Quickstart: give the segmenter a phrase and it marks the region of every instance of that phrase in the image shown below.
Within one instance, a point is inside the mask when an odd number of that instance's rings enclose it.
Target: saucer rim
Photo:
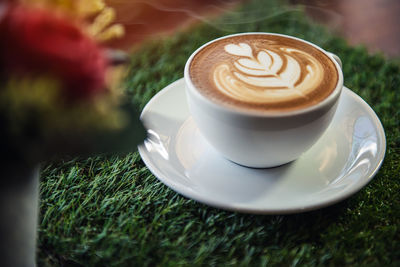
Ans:
[[[369,175],[363,177],[349,189],[340,194],[334,194],[327,198],[325,198],[321,201],[314,204],[302,205],[286,208],[274,208],[268,207],[268,209],[256,208],[252,208],[242,206],[237,203],[230,205],[205,197],[201,194],[186,187],[179,183],[176,183],[160,170],[160,168],[153,164],[144,147],[144,143],[138,146],[138,150],[141,157],[146,166],[155,177],[172,190],[187,198],[209,206],[235,212],[254,214],[275,215],[300,213],[320,209],[338,203],[348,198],[359,191],[364,187],[375,177],[382,165],[386,154],[386,138],[383,126],[379,118],[375,112],[367,102],[354,92],[345,86],[343,86],[342,94],[347,94],[361,105],[374,123],[377,136],[381,144],[381,148],[376,156],[377,162],[376,166],[369,171]],[[142,118],[151,107],[153,102],[176,87],[185,87],[184,78],[180,78],[165,87],[152,97],[149,102],[145,105],[140,116]]]

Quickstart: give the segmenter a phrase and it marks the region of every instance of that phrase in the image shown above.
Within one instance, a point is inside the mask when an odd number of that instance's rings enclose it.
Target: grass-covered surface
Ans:
[[[212,25],[204,24],[164,40],[148,44],[132,55],[131,72],[127,82],[129,94],[142,108],[149,99],[165,86],[183,76],[184,63],[190,54],[203,43],[220,36],[235,32],[254,31],[278,32],[305,38],[340,56],[344,63],[345,84],[368,102],[380,117],[386,131],[387,149],[384,164],[374,179],[359,192],[346,200],[327,208],[302,214],[279,216],[248,215],[215,209],[180,196],[157,180],[144,165],[137,152],[124,156],[104,156],[60,162],[47,163],[43,168],[41,187],[41,209],[38,248],[38,262],[40,266],[66,265],[79,266],[183,266],[201,265],[304,266],[338,266],[347,265],[370,266],[400,266],[400,180],[400,65],[396,61],[384,59],[381,55],[368,55],[366,49],[350,47],[341,39],[333,36],[321,27],[308,21],[301,11],[290,11],[272,1],[254,1],[246,4],[236,17],[217,22]],[[250,16],[246,11],[252,11],[256,21],[249,21]],[[233,21],[240,24],[228,24]]]

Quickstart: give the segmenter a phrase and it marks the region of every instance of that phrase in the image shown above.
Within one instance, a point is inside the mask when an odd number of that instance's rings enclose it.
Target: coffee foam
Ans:
[[[274,111],[301,109],[315,104],[326,98],[335,89],[338,79],[338,74],[334,63],[322,52],[313,46],[299,40],[276,35],[252,34],[234,36],[219,40],[201,49],[194,57],[190,65],[190,78],[201,93],[212,100],[223,104],[245,109],[250,109]]]

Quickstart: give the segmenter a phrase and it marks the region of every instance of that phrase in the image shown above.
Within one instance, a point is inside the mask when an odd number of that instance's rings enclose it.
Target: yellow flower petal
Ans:
[[[94,37],[97,41],[102,42],[117,38],[118,38],[124,35],[125,33],[124,27],[122,25],[118,24],[114,24],[103,31],[94,36]]]
[[[85,17],[99,12],[105,8],[106,6],[103,0],[85,0],[83,1],[78,1],[77,4],[77,11],[80,16],[84,16]]]
[[[101,11],[99,15],[97,15],[93,22],[89,27],[89,33],[95,36],[101,32],[108,26],[112,23],[115,18],[115,11],[111,8],[107,7]]]

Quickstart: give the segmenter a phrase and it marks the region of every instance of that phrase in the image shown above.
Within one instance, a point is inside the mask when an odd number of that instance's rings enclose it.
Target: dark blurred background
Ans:
[[[400,0],[291,0],[287,2],[294,8],[301,6],[312,19],[327,26],[333,31],[345,37],[351,45],[364,44],[372,54],[381,50],[387,57],[400,57]],[[146,1],[124,0],[106,0],[107,3],[116,9],[118,22],[124,24],[127,35],[112,45],[128,50],[134,45],[146,39],[165,34],[170,34],[177,30],[199,21],[204,21],[220,14],[225,11],[234,9],[242,0],[150,0]]]
[[[376,52],[380,51],[389,57],[400,57],[400,0],[291,0],[291,4],[297,4],[304,5],[308,15],[315,20],[324,24],[343,36],[353,45],[363,44],[366,45],[370,52]]]

